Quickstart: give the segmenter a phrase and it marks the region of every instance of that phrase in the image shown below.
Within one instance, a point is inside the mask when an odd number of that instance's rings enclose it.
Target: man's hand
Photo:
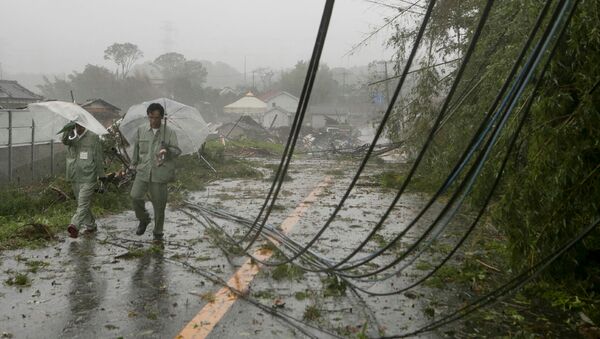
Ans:
[[[167,149],[164,147],[160,149],[156,156],[157,160],[157,166],[162,166],[167,157]]]

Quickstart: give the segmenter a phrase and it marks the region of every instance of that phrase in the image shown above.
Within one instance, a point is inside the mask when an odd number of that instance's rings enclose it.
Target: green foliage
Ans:
[[[171,52],[158,56],[153,63],[160,66],[165,80],[164,85],[164,89],[167,95],[178,101],[183,102],[189,105],[194,105],[198,103],[200,97],[203,93],[202,85],[206,82],[207,72],[205,68],[200,61],[192,60],[187,60],[182,54]]]
[[[231,158],[226,158],[222,156],[222,145],[216,142],[209,142],[204,148],[202,153],[204,157],[215,169],[216,173],[202,160],[195,155],[191,155],[181,156],[176,159],[177,173],[176,181],[170,185],[173,191],[179,194],[173,197],[176,200],[184,199],[185,191],[199,190],[204,188],[204,184],[210,180],[226,178],[261,178],[261,173],[252,167],[248,162]]]
[[[235,154],[237,151],[250,148],[250,149],[254,149],[263,150],[273,155],[278,155],[282,154],[284,149],[284,145],[280,143],[276,143],[267,141],[256,140],[250,139],[244,139],[242,140],[228,140],[226,146],[225,146],[228,151]]]
[[[151,255],[161,255],[163,252],[163,248],[158,245],[153,245],[145,248],[141,247],[130,247],[127,252],[117,257],[120,259],[128,260],[140,258]]]
[[[310,305],[307,305],[303,314],[303,319],[309,321],[316,321],[320,319],[321,317],[321,310],[318,305],[314,304]]]
[[[600,2],[579,1],[577,9],[551,63],[532,107],[530,116],[522,132],[491,206],[492,222],[506,235],[512,258],[512,268],[516,272],[528,267],[553,251],[598,217],[600,193],[600,93],[598,86],[600,71],[600,30],[598,26]],[[416,177],[423,177],[432,186],[439,186],[459,159],[502,85],[529,33],[544,2],[525,2],[510,0],[495,3],[478,45],[459,85],[441,126],[424,156]],[[407,139],[407,152],[413,156],[421,148],[439,108],[440,99],[447,91],[448,86],[439,80],[444,76],[441,68],[438,73],[431,70],[417,72],[411,94],[398,107],[392,120],[391,137],[395,140]],[[598,292],[598,254],[600,250],[600,230],[596,229],[591,235],[547,270],[543,280],[559,283],[557,289],[572,296],[569,300],[587,300],[580,295]],[[421,59],[422,65],[431,65],[431,60],[463,50],[467,44],[482,2],[465,2],[464,6],[473,6],[471,11],[455,11],[447,5],[453,2],[449,0],[438,3],[433,19],[436,24],[427,35],[426,43],[444,47]],[[478,179],[469,200],[471,207],[479,207],[490,188],[520,116],[516,114],[509,122]],[[401,27],[389,43],[403,51],[413,40],[409,30]],[[450,38],[454,44],[460,42],[449,34],[456,26],[465,28],[462,46],[452,46],[442,40]],[[387,175],[382,182],[390,186],[401,180],[400,176]],[[443,281],[451,278],[442,271],[436,276]],[[522,106],[530,92],[530,87],[516,107]]]
[[[303,291],[299,291],[294,294],[295,299],[299,301],[305,300],[308,296],[309,294],[307,292]]]
[[[325,64],[321,64],[316,77],[313,91],[311,97],[311,102],[316,104],[328,102],[334,102],[335,97],[340,91],[338,82],[334,80],[333,75],[329,67]],[[281,78],[277,87],[298,97],[300,96],[301,91],[308,68],[308,62],[302,60],[297,62],[294,68],[288,71],[282,73]]]
[[[104,54],[104,60],[112,60],[118,67],[115,73],[118,77],[125,78],[136,61],[144,55],[137,45],[130,43],[115,43],[105,49]],[[119,67],[120,69],[120,77],[119,74]]]
[[[496,223],[505,227],[510,240],[514,266],[526,267],[544,256],[571,238],[598,216],[600,196],[600,91],[590,92],[600,76],[600,34],[597,23],[600,3],[592,1],[582,1],[577,10],[547,74],[538,100],[532,109],[532,116],[522,135],[516,157],[510,164],[501,198],[494,214]],[[594,282],[587,282],[598,263],[590,260],[591,251],[600,251],[600,231],[596,230],[591,236],[561,259],[560,263],[551,267],[549,278],[568,279],[575,278],[592,287]]]
[[[322,280],[323,288],[324,286],[323,295],[325,297],[337,297],[344,296],[346,293],[347,284],[345,281],[334,275],[329,275]]]
[[[295,265],[291,264],[284,264],[276,267],[272,270],[271,275],[273,279],[277,281],[286,280],[299,280],[303,277],[304,273],[303,269]]]
[[[118,77],[112,72],[105,67],[87,64],[82,72],[75,71],[67,77],[69,79],[62,79],[55,77],[52,81],[44,76],[44,84],[38,86],[43,95],[47,98],[67,101],[71,101],[71,96],[70,91],[73,91],[76,100],[80,102],[88,98],[101,98],[122,109],[126,109],[135,104],[152,98],[161,96],[161,92],[154,87],[147,78],[131,77],[122,78]]]
[[[25,246],[42,246],[52,239],[54,234],[63,232],[76,208],[76,204],[72,194],[72,187],[61,177],[59,177],[26,187],[10,186],[0,191],[0,249],[18,248]],[[216,178],[260,178],[261,174],[246,162],[233,159],[224,159],[220,162],[212,163],[218,173],[214,174],[204,163],[195,156],[190,155],[177,158],[178,173],[176,181],[169,184],[170,195],[169,200],[172,204],[183,200],[187,191],[202,189],[205,183]],[[123,186],[119,188],[114,185],[108,184],[104,193],[94,195],[92,206],[93,213],[98,217],[122,211],[130,208],[129,186]],[[208,146],[208,151],[212,150],[214,146]]]
[[[275,291],[272,289],[266,289],[268,290],[258,291],[252,293],[253,297],[263,299],[273,299],[275,296]]]
[[[37,273],[40,268],[48,267],[49,263],[43,261],[31,260],[25,263],[28,267],[28,271],[32,273]]]
[[[380,183],[381,187],[391,189],[399,189],[402,185],[406,178],[403,172],[393,171],[385,171],[377,176],[378,180]],[[420,175],[412,178],[411,181],[407,187],[407,191],[426,192],[434,192],[438,187],[434,184],[438,182],[433,180],[428,176],[424,176]]]
[[[8,278],[5,282],[7,285],[12,286],[30,286],[31,282],[27,274],[19,273],[18,273],[13,276]]]

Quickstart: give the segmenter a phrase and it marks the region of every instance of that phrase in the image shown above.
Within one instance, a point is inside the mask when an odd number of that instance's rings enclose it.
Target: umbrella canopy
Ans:
[[[73,103],[60,101],[49,101],[51,102],[33,103],[28,105],[29,111],[39,116],[45,116],[49,118],[40,128],[51,128],[54,134],[58,133],[67,123],[74,122],[82,126],[96,134],[101,135],[108,134],[108,132],[102,124],[87,111],[78,105]]]
[[[197,109],[169,99],[164,98],[148,101],[131,107],[124,116],[119,126],[120,131],[130,145],[133,145],[137,129],[141,126],[149,126],[146,109],[152,103],[160,103],[165,109],[165,115],[167,122],[167,126],[176,133],[180,149],[182,150],[182,154],[190,154],[198,151],[209,133],[208,126]],[[132,152],[132,147],[129,147],[128,152]]]

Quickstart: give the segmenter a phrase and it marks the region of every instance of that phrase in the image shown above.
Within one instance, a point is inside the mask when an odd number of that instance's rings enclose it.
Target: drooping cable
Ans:
[[[280,186],[279,181],[283,182],[287,169],[286,163],[290,163],[285,159],[291,159],[293,148],[298,137],[306,110],[314,82],[315,81],[321,54],[324,44],[333,10],[334,0],[327,0],[324,9],[319,29],[308,68],[306,77],[304,82],[297,109],[281,160],[270,189],[260,210],[257,215],[254,224],[258,223],[266,209],[272,196],[273,196],[269,210],[272,209]],[[244,249],[249,249],[260,233],[261,227]],[[247,232],[238,243],[240,244],[248,238],[252,229]],[[266,223],[267,216],[263,219]]]

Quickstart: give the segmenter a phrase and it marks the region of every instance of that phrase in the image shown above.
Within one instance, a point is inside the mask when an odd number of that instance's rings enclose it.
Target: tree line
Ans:
[[[258,94],[275,90],[283,90],[299,97],[309,63],[300,60],[290,69],[278,72],[266,67],[261,67],[250,72],[251,77],[246,83],[233,86],[237,94],[218,95],[222,89],[206,86],[208,72],[201,61],[187,58],[179,53],[171,52],[160,55],[151,62],[146,62],[135,72],[134,65],[145,55],[134,43],[113,43],[104,50],[104,59],[114,63],[114,71],[104,66],[87,64],[82,71],[74,71],[65,78],[55,77],[51,79],[44,77],[44,83],[38,87],[46,98],[70,101],[72,91],[78,103],[93,98],[101,98],[115,105],[125,111],[132,105],[155,98],[164,96],[191,106],[198,107],[209,120],[213,120],[221,113],[224,106],[234,101],[248,91]],[[346,69],[336,69],[337,73],[331,70],[326,64],[321,64],[311,99],[311,104],[350,104],[354,102],[370,102],[372,95],[365,84],[359,82],[345,83]]]
[[[515,272],[526,268],[553,251],[598,217],[600,197],[600,94],[598,87],[600,76],[600,31],[598,25],[599,1],[580,1],[565,33],[558,43],[557,53],[551,61],[507,167],[497,193],[488,210],[488,218],[507,238]],[[477,47],[458,87],[457,96],[451,103],[452,110],[424,157],[423,165],[418,175],[430,182],[440,184],[458,160],[501,86],[545,2],[508,0],[495,2]],[[434,65],[460,57],[464,54],[483,7],[483,2],[474,0],[440,0],[434,9],[431,26],[427,29],[421,47],[422,53],[416,68],[424,69],[412,75],[415,82],[408,94],[403,96],[395,109],[388,133],[392,139],[406,142],[408,152],[414,156],[423,144],[452,82],[458,63],[451,67]],[[545,281],[558,284],[583,299],[591,300],[600,290],[600,230],[597,230],[546,272]],[[484,168],[470,199],[472,206],[480,207],[498,171],[509,137],[517,128],[517,119],[513,119]],[[413,26],[396,25],[389,45],[396,49],[397,71],[403,66],[422,16],[412,16]],[[591,313],[597,321],[600,317],[600,312],[592,307]],[[524,97],[532,94],[529,88]]]

